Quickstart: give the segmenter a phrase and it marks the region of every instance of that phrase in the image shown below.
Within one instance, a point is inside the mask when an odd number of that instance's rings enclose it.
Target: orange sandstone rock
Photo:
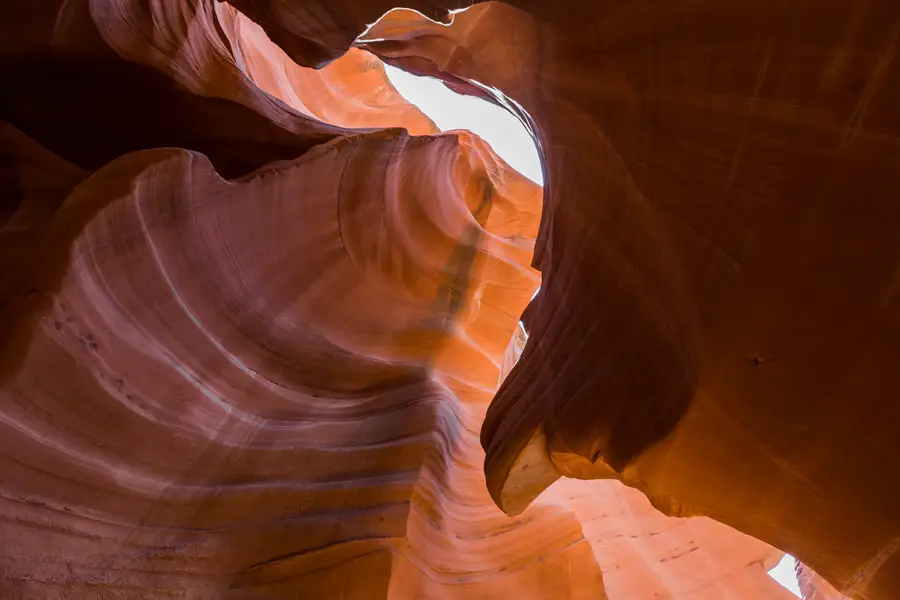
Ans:
[[[7,193],[0,205],[0,596],[7,598],[435,598],[785,600],[790,596],[765,574],[786,549],[798,557],[805,599],[892,600],[900,585],[896,423],[898,411],[896,267],[900,242],[898,125],[897,7],[888,0],[847,3],[537,2],[484,3],[449,16],[450,2],[415,0],[405,11],[375,0],[173,0],[51,0],[0,9],[4,82],[0,150]],[[390,87],[377,57],[505,106],[531,128],[541,151],[547,184],[543,191],[503,163],[481,139],[463,132],[444,134]]]
[[[552,9],[522,1],[520,10],[487,4],[455,16],[466,25],[446,28],[412,13],[392,13],[390,28],[399,39],[364,44],[394,61],[414,57],[419,71],[470,78],[511,93],[535,119],[548,165],[548,184],[534,264],[542,270],[542,289],[529,312],[530,343],[493,402],[482,431],[489,490],[505,511],[517,513],[561,474],[581,478],[618,478],[648,494],[657,506],[674,515],[706,514],[792,552],[852,597],[888,598],[900,587],[897,536],[900,526],[900,491],[894,477],[898,454],[892,428],[898,413],[895,277],[900,213],[895,202],[898,124],[891,111],[900,86],[894,54],[899,15],[891,3],[874,1],[857,7],[784,4],[699,6],[684,2],[660,8],[631,3],[565,3]],[[515,55],[517,44],[541,51]],[[388,36],[376,28],[367,34],[379,41]]]

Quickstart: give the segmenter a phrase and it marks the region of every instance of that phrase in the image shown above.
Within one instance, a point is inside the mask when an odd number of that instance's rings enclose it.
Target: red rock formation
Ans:
[[[533,15],[496,5],[477,6],[458,16],[467,24],[445,29],[412,13],[393,13],[389,32],[404,31],[401,41],[366,45],[391,58],[415,57],[419,70],[456,74],[499,87],[519,99],[539,125],[549,167],[549,188],[535,260],[543,275],[542,290],[528,316],[532,342],[494,401],[483,431],[489,489],[506,511],[517,512],[559,475],[619,478],[641,489],[669,514],[707,514],[793,552],[853,596],[881,599],[900,589],[897,534],[900,529],[900,491],[891,477],[898,456],[892,431],[897,409],[895,268],[900,241],[895,172],[900,158],[892,100],[900,88],[894,54],[900,15],[889,2],[802,9],[793,2],[706,8],[677,3],[660,12],[634,4],[584,3],[550,12],[526,4]],[[540,53],[513,55],[515,47],[539,48]]]
[[[802,564],[798,564],[796,570],[798,578],[798,583],[805,600],[847,600],[847,597],[840,593],[807,566]]]
[[[0,234],[0,420],[0,590],[9,598],[599,598],[787,598],[766,573],[781,553],[726,524],[792,553],[851,598],[889,600],[900,586],[900,491],[897,486],[897,254],[900,249],[898,78],[899,9],[889,0],[843,3],[537,2],[485,3],[446,19],[449,2],[419,0],[373,24],[392,5],[372,0],[177,0],[51,0],[1,8],[4,83],[1,139],[6,189]],[[437,135],[433,123],[391,89],[378,61],[352,44],[394,63],[505,104],[533,127],[544,154],[547,184],[542,193],[468,133]],[[528,308],[528,344],[513,331],[538,282],[542,291]],[[624,481],[563,481],[540,493],[561,476]],[[806,595],[831,591],[807,582]]]
[[[656,510],[640,492],[613,481],[586,481],[566,480],[554,486],[536,500],[537,505],[547,504],[564,507],[577,517],[604,576],[604,586],[609,598],[687,598],[699,600],[718,600],[729,597],[750,599],[791,600],[795,597],[767,574],[783,555],[766,544],[707,518],[680,519],[666,516]]]

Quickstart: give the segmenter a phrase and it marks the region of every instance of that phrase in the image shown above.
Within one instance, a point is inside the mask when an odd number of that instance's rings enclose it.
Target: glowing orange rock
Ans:
[[[737,4],[518,1],[481,4],[448,18],[449,3],[421,0],[374,23],[392,5],[373,1],[54,0],[2,9],[5,90],[0,144],[12,195],[2,202],[0,312],[0,589],[4,598],[358,598],[785,599],[790,596],[765,574],[781,552],[728,526],[791,552],[830,581],[800,569],[806,595],[891,600],[900,583],[896,470],[898,205],[897,12],[889,0],[826,6],[809,1]],[[531,127],[542,149],[548,187],[542,191],[499,160],[484,142],[466,132],[443,135],[390,87],[375,56],[504,105]],[[528,343],[517,321],[540,281],[542,290],[527,310]]]
[[[892,427],[898,412],[895,280],[900,210],[895,202],[898,124],[891,111],[900,89],[894,54],[897,14],[888,2],[871,2],[862,8],[832,6],[806,21],[796,4],[777,3],[765,9],[721,5],[699,9],[687,1],[658,9],[634,3],[566,3],[562,6],[520,2],[523,11],[490,3],[468,9],[449,28],[400,10],[364,44],[370,50],[446,78],[470,78],[507,92],[519,101],[537,122],[548,167],[548,193],[534,261],[543,274],[542,290],[529,311],[530,343],[492,404],[482,431],[488,486],[500,507],[517,513],[561,475],[585,478],[617,477],[647,493],[658,507],[673,515],[706,514],[792,552],[851,596],[888,599],[900,585],[896,532],[900,526],[900,490],[892,478],[898,450]]]

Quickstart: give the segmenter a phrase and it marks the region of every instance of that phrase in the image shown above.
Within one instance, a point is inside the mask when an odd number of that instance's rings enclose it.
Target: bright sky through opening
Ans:
[[[496,153],[515,169],[538,184],[543,184],[539,155],[534,143],[526,129],[518,119],[500,107],[478,98],[456,94],[436,79],[416,76],[386,64],[385,69],[392,84],[405,99],[419,108],[443,131],[463,129],[474,132],[490,144]],[[798,597],[802,597],[795,571],[795,559],[788,554],[768,573],[778,583]]]
[[[796,561],[794,557],[786,553],[781,561],[772,569],[767,573],[781,585],[799,598],[803,598],[801,592],[795,569]]]
[[[512,167],[536,183],[543,185],[541,166],[537,149],[525,126],[514,116],[504,109],[479,98],[457,94],[449,89],[438,79],[415,76],[385,63],[385,69],[392,84],[405,99],[419,108],[443,131],[465,129],[477,134],[488,143],[497,154]]]

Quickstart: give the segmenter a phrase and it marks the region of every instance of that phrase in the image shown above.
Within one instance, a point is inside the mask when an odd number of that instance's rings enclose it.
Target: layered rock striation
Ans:
[[[461,12],[443,0],[405,2],[410,10],[365,0],[50,0],[1,8],[2,91],[0,241],[0,587],[3,598],[369,598],[790,599],[766,573],[787,550],[799,558],[805,599],[891,600],[900,583],[898,311],[900,102],[900,9],[888,0],[841,3],[488,2]],[[544,190],[506,166],[484,141],[466,132],[442,133],[388,84],[382,60],[503,105],[530,127],[543,157]]]

